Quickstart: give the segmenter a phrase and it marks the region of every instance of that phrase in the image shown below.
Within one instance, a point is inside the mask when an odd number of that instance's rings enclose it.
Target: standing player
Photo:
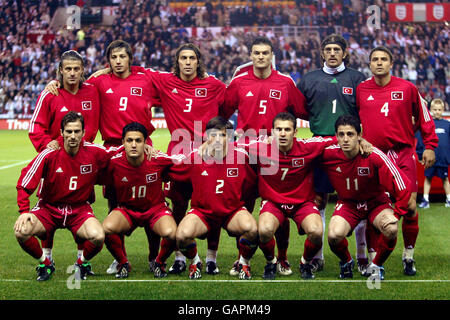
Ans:
[[[36,238],[44,239],[58,228],[68,228],[74,236],[84,240],[82,255],[76,260],[76,265],[80,270],[81,279],[86,279],[89,270],[87,263],[101,250],[104,240],[104,232],[100,223],[95,217],[88,201],[94,190],[94,185],[98,177],[98,172],[107,166],[110,157],[104,148],[87,142],[83,138],[85,133],[83,116],[74,112],[70,112],[61,120],[61,134],[63,138],[63,147],[57,150],[51,149],[46,149],[33,159],[31,163],[23,169],[17,185],[17,198],[20,215],[14,226],[15,235],[23,250],[39,261],[37,281],[49,280],[54,270],[54,265],[44,254]],[[30,211],[30,203],[29,199],[43,179],[37,195],[39,200],[35,207]]]
[[[118,205],[104,220],[103,225],[106,235],[105,243],[108,249],[119,263],[117,278],[127,278],[130,268],[122,246],[117,246],[115,242],[109,240],[111,234],[123,234],[130,235],[137,226],[146,226],[150,228],[157,234],[166,240],[163,244],[154,266],[154,277],[163,277],[167,276],[165,269],[165,261],[172,252],[175,246],[176,224],[169,209],[166,205],[162,188],[162,179],[163,171],[169,166],[173,164],[173,159],[163,154],[159,154],[148,161],[143,150],[148,134],[146,128],[140,123],[134,122],[125,126],[123,130],[123,144],[125,151],[118,154],[112,158],[105,174],[105,185],[112,184],[116,194]]]
[[[414,143],[414,132],[416,128],[420,129],[426,149],[423,154],[422,162],[427,170],[435,161],[434,149],[438,144],[438,138],[435,132],[435,126],[427,107],[426,101],[421,97],[416,87],[410,82],[391,75],[391,71],[393,64],[393,55],[387,47],[376,47],[371,52],[369,58],[370,66],[373,76],[360,84],[357,88],[357,105],[363,129],[363,137],[386,154],[406,174],[412,185],[413,190],[408,205],[408,213],[403,216],[402,229],[404,244],[402,259],[405,275],[416,275],[415,262],[413,258],[414,249],[419,230],[418,221],[418,214],[416,206],[417,190],[417,176]]]
[[[292,78],[279,72],[272,67],[273,57],[273,46],[270,40],[264,37],[257,37],[251,44],[250,57],[252,61],[252,67],[243,68],[231,81],[227,88],[224,105],[220,110],[219,114],[228,119],[237,109],[238,113],[236,130],[238,135],[248,137],[256,137],[260,135],[269,135],[271,131],[273,118],[280,112],[291,112],[295,117],[306,119],[307,115],[305,108],[305,97],[297,88]],[[289,221],[281,228],[285,230],[281,234],[277,233],[278,257],[279,271],[286,276],[292,273],[287,257],[289,229]],[[238,265],[236,261],[229,274],[236,275]]]
[[[434,176],[439,177],[442,181],[444,190],[446,194],[446,200],[445,207],[450,207],[450,185],[448,177],[448,170],[450,163],[450,122],[442,117],[444,109],[444,102],[440,99],[433,99],[430,104],[430,111],[433,117],[436,129],[435,131],[439,139],[438,147],[435,149],[436,157],[436,162],[432,167],[427,169],[424,173],[425,177],[423,189],[423,199],[418,208],[422,208],[426,209],[429,208],[429,194],[431,187],[431,183]],[[422,140],[419,136],[418,148],[423,146]],[[418,155],[419,151],[417,151]]]
[[[171,136],[171,141],[168,147],[167,153],[188,155],[195,148],[199,147],[203,141],[203,133],[209,120],[218,115],[219,106],[223,104],[225,93],[225,84],[213,76],[207,75],[201,52],[197,46],[191,43],[180,45],[175,54],[172,72],[156,72],[150,69],[143,69],[152,76]],[[172,179],[165,186],[166,196],[171,199],[174,217],[178,224],[186,213],[192,192],[191,182],[182,178],[183,182]],[[219,272],[216,261],[220,229],[212,231],[208,234],[208,250],[206,258],[206,272],[211,275]],[[174,264],[170,267],[169,273],[178,274],[186,269],[185,256],[176,250]]]
[[[376,254],[367,271],[384,280],[384,269],[383,264],[395,248],[397,237],[397,223],[399,216],[406,214],[411,193],[410,182],[401,170],[383,153],[375,148],[369,156],[364,157],[359,154],[361,135],[361,127],[358,117],[351,115],[345,115],[338,118],[335,125],[338,144],[325,149],[321,157],[322,165],[338,195],[339,199],[329,224],[328,241],[331,249],[340,259],[340,279],[353,277],[352,270],[354,262],[348,250],[347,238],[362,219],[366,220],[382,233],[378,238]],[[387,192],[396,199],[395,209],[394,210]]]
[[[133,57],[131,46],[126,42],[122,40],[117,40],[112,42],[106,49],[105,54],[111,69],[112,73],[103,74],[96,76],[91,76],[87,82],[91,84],[97,89],[100,99],[101,109],[99,129],[106,147],[115,146],[120,146],[122,139],[122,130],[125,125],[134,121],[140,121],[146,128],[149,135],[155,130],[151,122],[152,116],[151,109],[152,105],[157,101],[156,95],[151,76],[145,73],[131,68]],[[149,260],[150,270],[154,259],[158,253],[159,243],[159,238],[151,234],[150,230],[145,229],[149,240],[150,251]],[[47,89],[56,95],[58,94],[55,83],[51,82]],[[117,262],[113,262],[108,270],[108,273],[116,273]],[[117,206],[108,195],[110,211]],[[116,235],[115,241],[124,247],[123,239]],[[105,188],[105,194],[114,193],[109,188]],[[151,139],[147,138],[147,144],[151,145]]]
[[[292,218],[296,224],[300,235],[306,234],[307,238],[304,244],[304,251],[299,266],[302,278],[307,279],[314,279],[312,260],[322,246],[322,239],[323,229],[320,214],[314,200],[315,194],[313,188],[313,162],[322,152],[324,148],[336,142],[336,139],[319,137],[304,140],[295,138],[297,133],[295,117],[289,113],[283,112],[275,116],[273,120],[273,131],[274,141],[267,151],[258,150],[259,162],[258,187],[262,200],[258,225],[260,247],[263,252],[267,262],[263,275],[263,279],[274,279],[276,272],[276,259],[274,255],[275,242],[273,238],[276,231],[288,218]],[[276,164],[274,172],[263,172],[264,169],[272,166]],[[264,157],[269,158],[263,162]]]
[[[232,143],[233,127],[231,123],[222,117],[215,117],[208,122],[206,129],[208,147],[206,160],[196,150],[192,153],[188,167],[189,175],[193,188],[191,204],[191,209],[179,224],[176,235],[178,247],[187,258],[192,260],[189,269],[189,278],[196,279],[201,277],[202,264],[197,252],[195,238],[200,238],[212,230],[216,230],[222,227],[230,234],[239,238],[239,249],[240,253],[239,268],[239,279],[251,279],[250,260],[257,248],[257,223],[245,206],[246,200],[245,198],[254,187],[256,180],[256,174],[250,166],[247,152],[237,147]]]
[[[356,87],[366,78],[362,73],[347,66],[349,62],[348,43],[341,35],[331,34],[324,39],[321,44],[321,54],[324,64],[322,68],[308,73],[302,78],[298,86],[306,99],[306,108],[308,112],[310,128],[314,136],[334,136],[334,124],[341,115],[349,114],[358,116],[358,111],[356,107]],[[326,174],[318,167],[314,168],[314,183],[316,194],[316,199],[325,229],[325,209],[328,202],[328,194],[334,191]],[[366,221],[364,219],[355,230],[357,249],[357,259],[359,271],[364,273],[368,263],[366,254],[365,225]],[[318,271],[323,269],[324,261],[322,248],[312,263]]]
[[[84,83],[84,62],[82,56],[75,51],[70,50],[62,53],[58,69],[58,79],[62,86],[58,91],[59,95],[55,96],[44,90],[38,97],[34,113],[30,122],[29,137],[37,152],[41,152],[46,148],[50,148],[56,150],[60,147],[61,139],[61,130],[60,126],[62,118],[70,111],[78,112],[82,114],[86,122],[86,133],[84,139],[89,142],[93,142],[96,136],[99,125],[100,105],[97,91],[92,85]],[[49,234],[45,240],[42,240],[42,248],[47,257],[52,261],[53,234]],[[78,243],[78,256],[82,253],[83,248]]]

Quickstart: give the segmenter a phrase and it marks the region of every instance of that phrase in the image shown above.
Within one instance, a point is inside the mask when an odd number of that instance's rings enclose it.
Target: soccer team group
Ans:
[[[133,57],[131,46],[122,40],[113,41],[105,51],[110,67],[97,72],[85,81],[83,57],[75,51],[64,51],[59,62],[58,81],[52,81],[39,96],[29,129],[29,137],[39,154],[23,169],[17,184],[19,216],[14,226],[15,235],[21,248],[38,261],[37,281],[49,280],[55,270],[52,252],[54,231],[59,228],[69,228],[78,246],[78,256],[75,264],[82,280],[94,274],[90,262],[105,245],[115,259],[106,272],[125,279],[131,270],[123,240],[138,227],[144,227],[148,241],[150,271],[159,278],[185,271],[187,258],[189,279],[201,278],[203,263],[198,254],[196,239],[207,239],[206,274],[218,274],[217,251],[222,227],[235,239],[238,258],[229,273],[244,279],[252,279],[250,261],[259,247],[267,262],[262,272],[263,279],[275,279],[277,274],[290,275],[292,271],[287,255],[290,231],[288,217],[295,221],[299,235],[306,235],[298,271],[303,279],[312,279],[324,266],[323,252],[327,195],[336,189],[338,200],[327,229],[327,243],[340,260],[340,279],[352,278],[355,264],[362,275],[384,278],[384,263],[396,246],[399,220],[401,220],[404,245],[402,261],[405,275],[416,275],[413,253],[419,229],[416,205],[417,187],[414,134],[420,129],[425,147],[421,162],[427,169],[433,165],[438,141],[434,123],[425,101],[412,83],[391,75],[393,56],[387,47],[377,47],[371,51],[369,63],[373,76],[366,80],[362,73],[347,67],[349,57],[346,39],[333,33],[322,41],[320,50],[324,61],[323,68],[306,74],[297,87],[292,79],[273,68],[273,45],[266,37],[257,37],[251,45],[250,62],[238,68],[228,86],[207,73],[199,48],[190,42],[180,46],[175,54],[172,72],[164,72],[131,65]],[[172,138],[165,154],[152,147],[151,106],[161,106]],[[95,216],[90,205],[95,199],[94,184],[103,185],[103,195],[108,201],[109,213],[102,223]],[[296,139],[298,118],[308,120],[314,137],[309,139]],[[355,262],[349,251],[347,238],[353,231],[356,237],[357,251]],[[252,215],[257,197],[262,199],[258,220]],[[38,203],[31,209],[29,197],[37,190]],[[93,144],[97,131],[101,133],[104,146]],[[166,262],[173,252],[176,256],[173,265],[167,269]],[[237,124],[235,128],[229,120],[237,109]]]

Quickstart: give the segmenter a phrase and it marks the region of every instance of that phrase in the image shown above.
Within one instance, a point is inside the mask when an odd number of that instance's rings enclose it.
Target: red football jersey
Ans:
[[[252,68],[247,71],[242,73],[232,79],[225,92],[225,101],[218,113],[228,119],[238,109],[238,120],[237,129],[247,130],[252,129],[256,130],[256,135],[260,135],[260,130],[264,128],[269,136],[272,128],[272,120],[278,113],[282,112],[291,111],[298,118],[307,119],[307,113],[305,109],[306,101],[303,95],[296,86],[292,78],[277,71],[272,69],[272,73],[268,78],[264,79],[256,78]]]
[[[378,148],[385,152],[395,147],[407,146],[414,147],[414,128],[420,128],[426,148],[434,149],[438,143],[438,138],[435,132],[435,126],[431,115],[427,108],[427,103],[420,95],[416,87],[410,82],[394,76],[392,76],[390,82],[384,87],[377,85],[373,77],[359,84],[356,90],[357,105],[363,129],[363,137]]]
[[[143,69],[151,76],[163,109],[168,128],[173,138],[177,141],[184,133],[180,133],[174,135],[175,130],[184,128],[190,137],[190,141],[194,141],[195,136],[202,138],[207,122],[212,118],[218,115],[219,106],[223,104],[226,85],[212,75],[202,79],[197,77],[188,82],[181,79],[172,73],[166,72],[157,72],[151,69]],[[200,122],[195,126],[195,121]]]
[[[316,137],[308,139],[294,139],[293,147],[288,153],[280,152],[275,145],[269,145],[262,143],[258,143],[258,187],[261,198],[279,204],[300,204],[314,199],[315,195],[313,187],[313,168],[315,160],[322,153],[324,149],[337,141],[335,137]],[[252,147],[250,144],[250,151],[253,155]]]
[[[362,157],[359,153],[354,159],[348,159],[344,154],[338,144],[325,149],[321,158],[321,164],[328,176],[332,185],[337,192],[339,199],[349,201],[358,202],[375,199],[381,194],[387,192],[396,199],[396,211],[400,214],[405,214],[408,209],[408,203],[411,193],[410,182],[404,174],[383,152],[376,148],[373,151],[368,157]]]
[[[100,104],[98,92],[92,85],[85,82],[76,94],[72,94],[64,89],[58,89],[59,95],[55,96],[45,90],[39,95],[33,115],[30,122],[29,135],[31,141],[38,152],[44,150],[49,142],[56,139],[61,136],[61,121],[66,114],[70,111],[81,113],[83,115],[85,124],[85,134],[84,139],[89,142],[93,142],[96,136],[99,127],[100,109]]]
[[[131,122],[138,121],[148,129],[149,136],[155,129],[151,123],[152,116],[151,109],[152,105],[156,103],[157,99],[155,90],[152,84],[152,79],[148,74],[132,69],[131,74],[125,79],[119,78],[112,73],[90,78],[88,82],[93,84],[97,88],[101,103],[100,127],[99,127],[103,140],[108,143],[115,144],[121,144],[122,134],[122,130],[124,126]]]
[[[42,179],[43,179],[39,190],[37,196],[45,202],[55,205],[62,204],[75,204],[86,203],[94,191],[94,185],[97,179],[99,170],[105,169],[112,154],[109,154],[104,147],[93,144],[86,141],[82,141],[78,152],[73,158],[68,154],[63,147],[58,150],[46,149],[37,155],[22,171],[16,187],[18,192],[17,199],[19,208],[19,212],[28,212],[30,208],[29,198],[37,188]]]
[[[191,201],[191,207],[201,208],[203,212],[220,215],[226,215],[231,213],[245,205],[246,201],[255,193],[256,183],[256,171],[249,165],[248,158],[248,153],[243,149],[230,144],[228,151],[228,155],[221,163],[203,160],[196,149],[191,155],[189,164],[185,164],[173,167],[174,170],[184,167],[189,171],[188,177],[192,184],[193,190]],[[180,180],[172,175],[177,173],[171,170],[169,175],[176,180]]]
[[[115,188],[117,200],[119,205],[134,211],[144,212],[155,206],[165,203],[165,199],[162,187],[162,177],[166,169],[175,163],[180,158],[170,157],[163,153],[159,153],[150,160],[145,159],[143,163],[138,168],[129,164],[125,153],[121,152],[113,157],[110,162],[103,183],[108,184]]]

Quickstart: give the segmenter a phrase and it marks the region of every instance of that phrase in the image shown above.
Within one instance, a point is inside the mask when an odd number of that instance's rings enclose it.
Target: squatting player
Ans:
[[[80,270],[81,279],[86,279],[89,270],[87,264],[102,248],[105,236],[102,226],[96,218],[88,201],[94,190],[94,185],[97,180],[99,171],[107,166],[110,156],[105,148],[88,142],[83,139],[85,133],[83,116],[71,111],[61,120],[61,134],[63,138],[63,147],[57,150],[47,148],[36,156],[22,171],[17,184],[17,199],[20,215],[14,226],[15,235],[23,250],[39,261],[37,281],[49,280],[55,269],[51,260],[44,255],[36,237],[44,239],[58,228],[68,228],[76,238],[84,239],[82,255],[76,260],[76,265]],[[41,178],[43,181],[37,195],[39,199],[35,207],[30,210],[30,203],[29,198],[41,182]]]
[[[381,233],[377,240],[376,254],[368,268],[368,272],[377,275],[382,281],[384,277],[384,263],[395,248],[397,237],[397,224],[399,216],[406,214],[411,193],[410,182],[404,173],[382,152],[378,148],[373,148],[373,152],[366,158],[359,154],[361,137],[361,128],[359,119],[352,115],[343,115],[336,120],[335,128],[338,144],[326,148],[321,157],[321,164],[338,195],[338,200],[329,224],[328,240],[331,250],[340,258],[340,279],[353,278],[352,270],[354,262],[348,250],[347,238],[362,219],[366,219]],[[396,200],[394,209],[390,199],[386,192]]]
[[[105,245],[119,263],[118,271],[115,278],[127,278],[130,270],[130,266],[122,246],[117,246],[116,241],[109,241],[111,234],[123,234],[130,235],[138,227],[148,227],[165,240],[161,245],[161,249],[154,266],[154,277],[166,277],[165,262],[172,252],[175,246],[175,237],[177,227],[170,210],[166,205],[162,188],[162,178],[165,170],[177,160],[162,153],[153,156],[149,161],[144,152],[145,144],[148,134],[145,126],[135,121],[123,127],[123,141],[124,151],[112,157],[101,183],[112,186],[116,193],[115,197],[118,204],[103,221],[103,226],[106,236]]]

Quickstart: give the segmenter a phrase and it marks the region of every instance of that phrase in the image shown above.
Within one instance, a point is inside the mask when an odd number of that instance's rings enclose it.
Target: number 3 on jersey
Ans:
[[[183,109],[183,112],[190,112],[192,108],[193,99],[189,98],[184,99],[186,100],[186,109]]]

